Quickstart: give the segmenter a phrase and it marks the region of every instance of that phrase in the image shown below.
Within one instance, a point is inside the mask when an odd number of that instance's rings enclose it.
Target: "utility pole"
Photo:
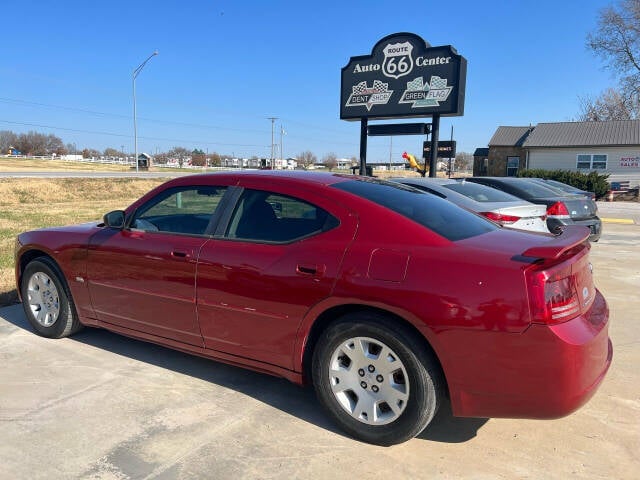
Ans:
[[[275,146],[274,139],[274,132],[275,120],[279,119],[277,117],[266,117],[271,121],[272,125],[271,134],[271,159],[272,165],[273,167],[274,155],[274,144]]]
[[[283,135],[287,134],[286,133],[283,128],[282,123],[280,126],[280,155],[282,160],[284,160],[285,159],[283,151]]]
[[[448,178],[451,178],[452,168],[452,159],[450,155],[448,165]],[[455,126],[451,125],[451,135],[450,139],[451,141],[450,145],[453,145],[453,141],[454,127]]]
[[[390,136],[390,141],[389,160],[389,172],[391,172],[392,157],[393,141],[393,136]]]

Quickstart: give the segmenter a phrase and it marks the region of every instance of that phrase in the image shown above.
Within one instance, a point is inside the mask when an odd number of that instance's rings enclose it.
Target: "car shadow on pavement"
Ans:
[[[165,347],[127,337],[97,328],[86,328],[68,339],[132,359],[206,381],[247,395],[302,420],[337,434],[347,437],[341,430],[332,423],[322,409],[311,387],[302,388],[284,379],[252,371],[181,352]],[[488,419],[469,419],[452,417],[449,405],[445,404],[430,426],[416,438],[425,440],[448,443],[460,443],[475,437],[479,429]],[[20,304],[2,309],[2,317],[10,323],[29,332],[33,331],[24,314]]]
[[[454,417],[452,413],[450,402],[445,402],[437,413],[431,424],[416,438],[443,443],[463,443],[477,436],[477,432],[484,424],[488,422],[489,418],[472,418]]]

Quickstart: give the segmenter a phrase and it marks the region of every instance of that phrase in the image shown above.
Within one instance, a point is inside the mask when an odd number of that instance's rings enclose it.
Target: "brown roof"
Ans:
[[[607,146],[640,145],[640,120],[625,120],[621,121],[583,122],[539,123],[523,144],[525,148],[546,147],[571,147],[594,146]]]
[[[489,146],[522,146],[527,137],[532,129],[532,127],[510,126],[499,126],[489,142]]]

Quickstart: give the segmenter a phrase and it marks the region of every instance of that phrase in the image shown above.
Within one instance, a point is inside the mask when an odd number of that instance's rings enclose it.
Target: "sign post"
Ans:
[[[433,47],[417,35],[410,33],[397,33],[383,38],[374,46],[370,55],[352,57],[341,73],[340,118],[344,120],[361,120],[360,175],[366,175],[367,128],[369,119],[382,119],[432,117],[432,127],[430,167],[430,176],[435,176],[440,116],[459,116],[464,114],[464,104],[466,80],[466,60],[450,45]]]
[[[360,175],[366,175],[366,161],[367,143],[367,139],[368,119],[366,116],[361,118],[360,141]]]

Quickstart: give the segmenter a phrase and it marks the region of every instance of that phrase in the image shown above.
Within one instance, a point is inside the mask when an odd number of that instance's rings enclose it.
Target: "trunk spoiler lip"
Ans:
[[[531,257],[545,259],[556,259],[566,252],[578,245],[587,241],[591,233],[588,227],[576,225],[564,226],[561,233],[550,241],[538,246],[532,247],[520,254],[525,257]]]

